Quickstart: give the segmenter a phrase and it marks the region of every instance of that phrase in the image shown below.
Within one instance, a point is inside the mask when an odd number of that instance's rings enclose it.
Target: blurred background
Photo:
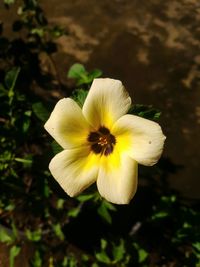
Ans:
[[[0,266],[31,266],[35,267],[46,266],[95,266],[170,266],[200,266],[199,214],[198,209],[200,194],[199,166],[200,152],[200,4],[197,0],[166,1],[108,0],[99,1],[93,0],[55,1],[57,0],[25,1],[4,0],[0,4],[0,70],[1,112],[0,116],[1,138],[1,188],[0,223],[2,227],[0,231]],[[162,112],[159,121],[167,138],[163,156],[156,167],[149,168],[141,167],[139,173],[139,190],[129,206],[117,207],[101,200],[91,190],[86,193],[85,198],[72,200],[65,195],[48,172],[48,163],[55,150],[55,145],[50,147],[52,141],[43,129],[43,123],[59,98],[71,95],[77,87],[77,81],[66,75],[74,63],[83,64],[88,73],[95,69],[101,69],[103,76],[121,80],[129,92],[134,103],[142,105],[140,112],[156,109]],[[90,81],[80,87],[85,89],[89,87]]]

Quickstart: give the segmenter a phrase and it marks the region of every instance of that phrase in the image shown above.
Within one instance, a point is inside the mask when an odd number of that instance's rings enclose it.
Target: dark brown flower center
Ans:
[[[115,138],[106,127],[102,126],[103,127],[100,127],[98,131],[94,132],[90,132],[90,133],[87,140],[91,143],[91,147],[92,151],[96,154],[101,154],[106,156],[112,153],[114,148],[115,143],[116,145],[116,140]]]

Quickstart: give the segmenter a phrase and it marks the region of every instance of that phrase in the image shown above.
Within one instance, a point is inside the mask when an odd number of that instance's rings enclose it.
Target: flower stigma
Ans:
[[[98,131],[94,132],[90,132],[87,139],[90,144],[91,142],[91,149],[95,154],[99,154],[107,156],[112,153],[114,149],[114,145],[116,144],[116,138],[110,132],[106,127],[102,126],[103,127],[100,127]]]

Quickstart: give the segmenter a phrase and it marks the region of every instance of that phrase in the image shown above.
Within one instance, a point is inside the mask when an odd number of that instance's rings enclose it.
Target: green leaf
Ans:
[[[104,206],[105,204],[106,208],[112,211],[116,211],[117,210],[115,206],[111,203],[107,201],[104,201]]]
[[[32,105],[32,109],[34,113],[41,121],[46,122],[49,117],[49,113],[48,111],[42,103],[43,102],[37,102]]]
[[[5,77],[5,81],[4,81],[7,88],[9,89],[8,93],[9,101],[9,105],[11,105],[13,101],[14,95],[14,88],[20,71],[20,68],[18,67],[13,68],[12,70],[8,71]]]
[[[57,205],[56,203],[57,209],[63,209],[65,201],[65,200],[60,198],[60,199],[57,200]]]
[[[57,25],[56,25],[51,29],[50,33],[52,37],[57,38],[65,34],[65,30],[59,26]]]
[[[18,237],[18,231],[14,222],[13,220],[11,224],[14,240],[15,239],[19,238]]]
[[[31,29],[30,33],[33,34],[40,36],[38,37],[43,37],[45,32],[44,28],[34,28],[32,29]]]
[[[77,267],[77,259],[72,255],[68,256],[65,256],[62,262],[62,267]]]
[[[69,217],[73,217],[73,218],[77,217],[80,212],[80,207],[79,206],[77,207],[72,209],[68,211],[68,215]]]
[[[105,239],[101,239],[101,249],[104,250],[106,249],[107,245],[107,241]]]
[[[20,68],[18,67],[16,67],[7,72],[6,76],[5,77],[5,83],[6,87],[12,91],[14,88],[20,71]]]
[[[33,258],[31,262],[33,267],[42,267],[42,259],[39,251],[37,250],[36,250]]]
[[[161,201],[168,204],[174,203],[176,200],[176,196],[174,195],[170,195],[172,196],[163,196],[161,197]]]
[[[94,196],[94,194],[84,194],[86,195],[81,195],[76,198],[81,202],[85,202],[93,198]]]
[[[193,243],[192,245],[199,253],[200,251],[200,242],[195,242],[197,243]]]
[[[30,167],[32,165],[32,155],[27,155],[28,158],[26,159],[27,158],[20,158],[16,157],[15,160],[15,161],[20,162],[24,164],[24,167]],[[31,159],[27,159],[29,158],[31,158]]]
[[[39,229],[35,231],[31,231],[28,229],[26,229],[25,233],[27,237],[30,241],[36,242],[40,241],[42,236],[42,232],[41,229]]]
[[[148,256],[148,253],[143,249],[139,249],[138,253],[139,257],[139,263],[141,263],[145,261]]]
[[[160,211],[152,215],[152,220],[154,220],[164,218],[168,216],[169,216],[169,212],[165,211]]]
[[[52,227],[56,235],[59,239],[63,241],[65,238],[64,233],[63,235],[62,229],[60,223],[58,223],[53,225],[52,226]]]
[[[17,256],[20,252],[21,248],[18,246],[14,246],[12,247],[11,247],[9,255],[9,259],[10,267],[14,267],[14,261]]]
[[[8,232],[7,230],[2,227],[0,227],[0,242],[7,243],[7,244],[11,244],[13,241],[14,243],[15,237],[9,233]]]
[[[138,259],[139,257],[138,261],[139,263],[143,263],[146,259],[148,256],[148,252],[142,248],[136,243],[133,244],[133,245],[136,249],[138,253]]]
[[[52,256],[51,255],[49,259],[49,263],[48,267],[55,267],[54,264],[54,260]]]
[[[100,206],[97,210],[98,214],[108,223],[111,224],[112,222],[112,218],[109,212],[110,211],[116,211],[116,209],[114,205],[104,200],[103,200]]]
[[[69,78],[79,79],[86,75],[87,73],[84,66],[82,64],[76,63],[72,65],[69,70],[67,76]]]
[[[62,267],[67,267],[68,263],[68,258],[65,256],[62,262]]]
[[[4,0],[4,4],[9,5],[16,3],[15,2],[15,0]]]
[[[113,252],[113,257],[116,263],[117,262],[118,262],[122,260],[124,256],[126,251],[125,250],[124,242],[121,238],[120,243],[117,247],[115,244],[113,247],[112,254]]]
[[[73,255],[69,257],[69,267],[77,267],[77,260]]]
[[[98,261],[99,261],[106,264],[110,264],[111,262],[110,258],[108,257],[105,251],[101,251],[103,252],[96,253],[95,255]]]
[[[15,204],[13,203],[9,203],[5,208],[6,211],[13,211],[15,208]]]
[[[23,133],[26,133],[28,130],[30,126],[30,121],[31,123],[30,119],[32,112],[31,110],[28,110],[24,112],[23,124],[22,127]]]
[[[74,91],[72,95],[72,98],[78,103],[81,108],[82,108],[86,98],[88,94],[88,91],[81,89],[78,89],[74,90]]]
[[[90,258],[89,255],[85,254],[82,254],[81,259],[83,262],[88,262]]]
[[[102,71],[98,69],[94,69],[96,70],[91,71],[89,74],[91,80],[94,80],[92,79],[97,78],[101,76],[102,75]]]
[[[48,183],[48,182],[46,178],[44,181],[44,195],[47,199],[50,195],[51,193],[51,190]]]
[[[94,78],[100,77],[102,75],[102,71],[97,69],[94,70],[90,72],[86,71],[85,67],[82,64],[76,63],[73,65],[72,65],[68,72],[68,78],[72,78],[76,80],[77,85],[90,85]]]
[[[100,216],[107,222],[110,224],[112,223],[112,218],[109,212],[109,210],[113,210],[114,212],[115,208],[112,204],[107,202],[108,201],[103,201],[97,211]]]
[[[24,118],[23,123],[22,129],[23,133],[26,133],[28,130],[30,126],[30,119],[28,118]]]
[[[154,108],[150,105],[149,106],[138,104],[134,104],[136,105],[132,105],[128,112],[130,114],[136,115],[144,118],[157,121],[160,117],[161,113],[159,110]]]

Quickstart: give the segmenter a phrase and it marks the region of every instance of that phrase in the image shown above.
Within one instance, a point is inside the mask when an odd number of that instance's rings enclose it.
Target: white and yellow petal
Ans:
[[[90,130],[90,126],[83,116],[81,108],[78,105],[73,99],[67,98],[59,100],[44,127],[49,133],[64,149],[68,149],[78,147],[82,145],[82,144],[86,144],[87,136]]]
[[[138,165],[136,161],[131,158],[125,153],[121,153],[115,148],[113,153],[107,157],[102,157],[101,161],[101,165],[99,171],[97,181],[97,185],[100,195],[108,201],[117,204],[128,204],[134,196],[137,189],[137,185]]]
[[[67,194],[72,197],[77,195],[89,186],[96,181],[98,173],[99,165],[99,157],[92,153],[88,147],[83,147],[70,150],[65,150],[56,155],[51,161],[49,165],[49,169],[53,176]]]
[[[161,128],[158,123],[136,116],[127,114],[121,117],[115,124],[112,129],[112,133],[116,136],[117,142],[119,142],[120,148],[122,151],[124,150],[135,160],[139,163],[145,165],[150,166],[155,164],[159,159],[161,155],[163,150],[164,142],[166,138],[163,133]]]
[[[85,117],[88,121],[94,128],[98,129],[99,126],[105,126],[109,128],[112,126],[115,121],[123,115],[126,114],[129,109],[131,104],[131,100],[121,81],[107,78],[94,79],[91,87],[82,109]]]

